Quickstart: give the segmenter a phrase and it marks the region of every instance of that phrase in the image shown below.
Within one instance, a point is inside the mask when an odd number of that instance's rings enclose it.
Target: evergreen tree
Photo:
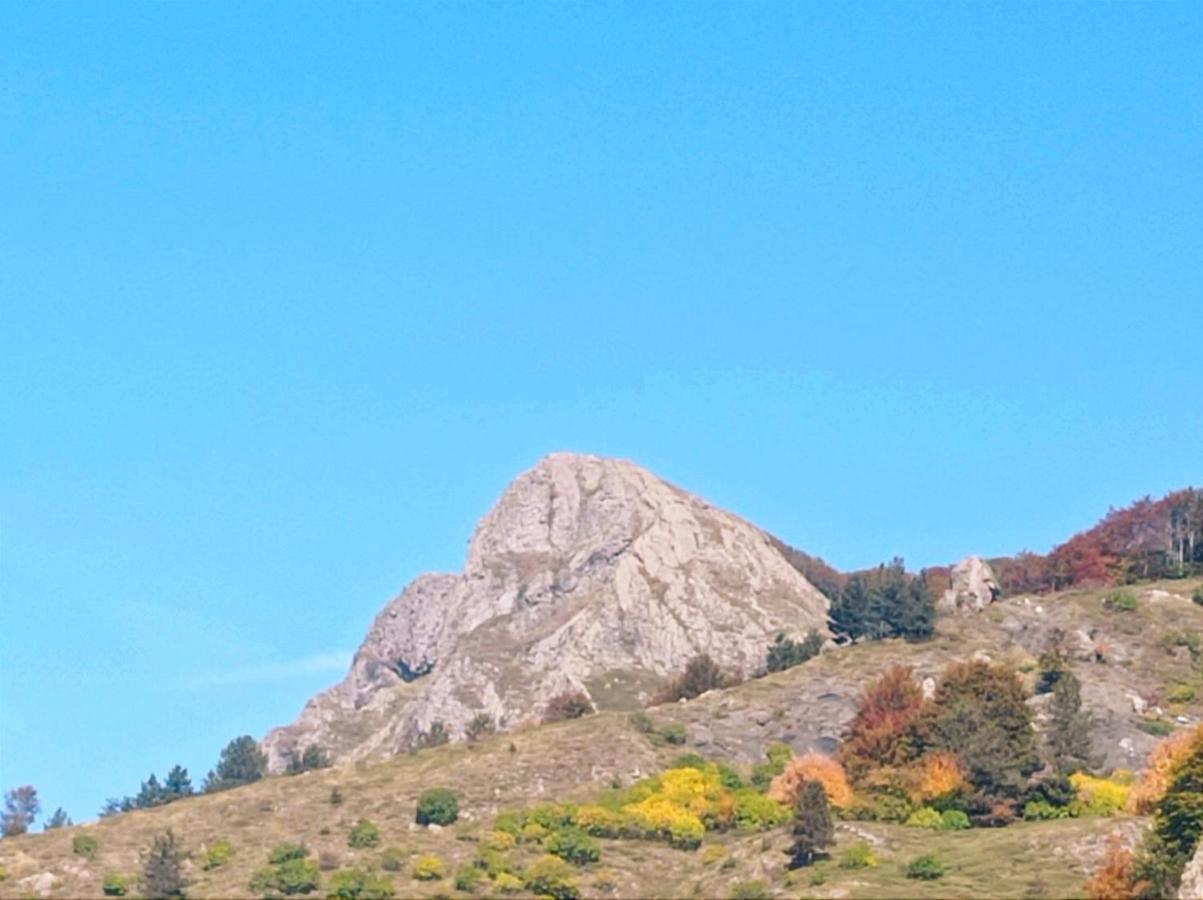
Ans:
[[[870,597],[865,578],[861,573],[852,575],[831,605],[830,620],[833,631],[854,640],[867,635],[868,625]]]
[[[812,629],[803,640],[799,642],[786,638],[783,632],[778,633],[773,644],[769,648],[766,660],[766,668],[769,673],[787,670],[818,655],[822,647],[823,640],[820,634]]]
[[[286,774],[293,775],[312,770],[329,767],[331,763],[325,751],[318,744],[310,744],[299,755],[295,749],[288,754],[286,768]]]
[[[1082,708],[1079,680],[1070,671],[1063,671],[1055,681],[1052,692],[1051,719],[1047,734],[1048,749],[1051,763],[1056,771],[1066,774],[1081,770],[1092,770],[1097,764],[1098,760],[1092,748],[1091,733],[1093,718],[1089,711]]]
[[[45,831],[51,830],[63,827],[71,826],[73,822],[63,808],[59,807],[43,825]]]
[[[156,836],[150,848],[145,852],[141,880],[141,888],[144,895],[149,900],[168,900],[168,898],[183,898],[186,885],[182,872],[183,853],[177,845],[173,832],[169,828],[165,833]]]
[[[176,764],[168,773],[163,784],[163,790],[168,802],[173,800],[192,795],[194,791],[190,778],[186,769]]]
[[[818,781],[810,780],[803,783],[795,804],[792,830],[793,842],[786,852],[789,857],[788,867],[792,869],[807,866],[814,862],[834,840],[834,830],[826,793]]]
[[[151,808],[168,802],[163,786],[158,782],[157,778],[152,772],[148,779],[141,784],[140,790],[134,801],[134,806],[139,809]]]
[[[0,836],[9,837],[26,833],[41,809],[36,789],[31,784],[9,790],[5,795],[4,812],[0,816]]]
[[[267,760],[252,737],[248,735],[243,735],[230,741],[222,751],[216,769],[207,775],[204,786],[205,792],[218,791],[254,782],[262,778],[266,772]]]

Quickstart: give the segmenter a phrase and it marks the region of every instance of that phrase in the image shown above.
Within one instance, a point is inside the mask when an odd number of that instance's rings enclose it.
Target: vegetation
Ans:
[[[822,648],[823,638],[817,631],[812,629],[801,642],[787,639],[784,633],[778,633],[773,644],[768,649],[766,661],[766,670],[771,673],[787,670],[801,664],[818,655]]]
[[[459,812],[458,798],[454,792],[446,788],[432,788],[422,792],[417,805],[415,821],[421,825],[435,825],[444,826],[452,824],[457,820]]]
[[[205,792],[215,792],[254,782],[264,777],[267,765],[267,759],[251,736],[244,735],[230,741],[222,751],[216,768],[207,775],[204,785]]]
[[[597,841],[577,827],[565,827],[552,832],[545,842],[545,846],[548,852],[574,865],[583,865],[599,860],[600,850]]]
[[[303,859],[309,856],[310,851],[304,844],[293,842],[284,842],[275,845],[270,852],[268,859],[269,863],[274,865],[297,859]]]
[[[436,720],[431,723],[429,730],[419,736],[416,742],[417,749],[430,748],[444,745],[448,743],[450,739],[450,734],[444,722],[440,720]]]
[[[1139,605],[1136,595],[1128,590],[1118,590],[1105,597],[1103,603],[1104,607],[1110,610],[1122,612],[1131,612],[1136,610]]]
[[[363,819],[356,823],[350,831],[348,842],[350,847],[357,849],[373,848],[379,845],[381,838],[379,828],[369,820]]]
[[[183,897],[187,883],[183,875],[182,869],[184,854],[177,844],[173,831],[170,829],[155,837],[151,845],[144,853],[142,871],[140,879],[140,889],[146,898],[168,898]]]
[[[817,783],[825,793],[827,801],[833,806],[842,809],[849,807],[853,800],[853,791],[842,765],[834,758],[815,753],[809,753],[786,762],[783,772],[772,781],[768,796],[779,803],[793,808],[806,784]]]
[[[352,868],[335,872],[331,875],[329,887],[328,900],[391,900],[395,894],[395,887],[389,878],[373,875],[369,872],[356,868]]]
[[[288,753],[285,772],[288,775],[295,775],[310,771],[326,768],[332,764],[327,752],[318,744],[308,744],[300,754],[294,749]]]
[[[794,806],[792,832],[793,840],[787,852],[790,869],[811,865],[833,843],[834,831],[826,792],[817,781],[805,781],[802,785]]]
[[[1113,836],[1100,866],[1083,887],[1088,900],[1133,900],[1143,895],[1148,886],[1147,882],[1141,882],[1136,877],[1134,855],[1117,836]]]
[[[232,857],[234,852],[231,842],[225,839],[219,839],[209,846],[205,852],[202,868],[207,871],[219,868],[227,864]]]
[[[840,859],[840,867],[846,869],[859,869],[876,867],[879,863],[878,857],[867,842],[859,841],[847,849]]]
[[[860,638],[878,639],[890,637],[900,637],[910,640],[926,640],[934,633],[935,611],[933,600],[923,572],[913,577],[906,572],[903,560],[896,558],[888,565],[883,565],[874,570],[852,574],[832,601],[830,614],[832,630],[853,640]]]
[[[582,691],[573,691],[569,690],[557,695],[549,701],[543,715],[543,722],[547,723],[575,719],[594,712],[594,707],[588,695]]]
[[[74,854],[89,859],[93,858],[98,848],[98,842],[96,838],[89,834],[78,834],[74,836],[72,843],[72,849]]]
[[[486,713],[479,713],[471,720],[465,728],[465,737],[470,742],[474,742],[496,732],[496,726],[493,718]]]
[[[69,826],[73,824],[72,820],[62,807],[58,807],[50,817],[43,825],[43,829],[47,831]]]
[[[577,900],[580,896],[580,890],[574,873],[571,867],[557,856],[547,855],[534,862],[527,871],[525,879],[525,887],[537,896],[554,898],[554,900]]]
[[[924,880],[936,880],[941,878],[945,875],[947,870],[944,864],[933,854],[925,854],[915,858],[909,862],[906,868],[906,876],[911,879]]]
[[[262,868],[256,872],[250,883],[251,890],[266,896],[281,894],[287,896],[312,893],[320,888],[321,874],[317,863],[307,858],[290,858],[275,865]]]
[[[695,656],[689,660],[683,673],[668,684],[654,698],[653,703],[660,704],[695,698],[712,690],[719,690],[738,683],[738,679],[723,672],[709,655],[704,653]]]
[[[439,880],[446,877],[446,866],[441,857],[433,854],[423,854],[415,859],[410,873],[414,879],[421,881],[430,881]]]
[[[103,878],[102,887],[102,891],[105,896],[112,896],[121,897],[127,895],[132,885],[133,879],[127,875],[116,873],[106,873]]]
[[[4,810],[0,817],[0,836],[10,837],[26,833],[40,811],[40,803],[36,789],[29,784],[6,791],[4,802]]]
[[[1079,681],[1070,671],[1062,672],[1052,689],[1051,717],[1046,734],[1049,761],[1053,769],[1063,774],[1095,768],[1098,762],[1097,755],[1092,748],[1091,735],[1093,717],[1082,707]]]

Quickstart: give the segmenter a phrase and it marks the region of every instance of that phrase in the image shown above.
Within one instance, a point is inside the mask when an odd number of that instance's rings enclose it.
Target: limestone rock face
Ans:
[[[1179,900],[1203,900],[1203,842],[1200,842],[1182,874],[1178,895]]]
[[[986,561],[977,556],[969,556],[952,567],[950,581],[950,586],[941,597],[939,607],[942,611],[949,612],[973,611],[979,612],[996,599],[1002,592],[992,569]]]
[[[318,742],[338,761],[407,749],[438,720],[456,739],[475,716],[484,712],[502,729],[540,718],[547,701],[564,690],[584,690],[599,707],[634,706],[697,653],[708,652],[721,666],[747,675],[763,667],[767,646],[779,630],[798,638],[812,627],[826,636],[827,600],[774,548],[767,535],[747,522],[669,484],[630,462],[575,454],[553,454],[516,479],[474,531],[462,575],[430,574],[418,577],[379,613],[343,682],[311,700],[295,724],[269,732],[263,743],[273,769],[282,768],[288,752]]]

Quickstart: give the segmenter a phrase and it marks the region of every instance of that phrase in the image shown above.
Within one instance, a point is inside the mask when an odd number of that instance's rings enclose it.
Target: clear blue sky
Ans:
[[[8,4],[0,8],[0,788],[28,782],[79,820],[179,761],[199,780],[228,738],[292,720],[308,695],[336,680],[378,608],[419,571],[458,569],[472,528],[514,475],[557,448],[627,456],[846,569],[901,554],[914,566],[1051,545],[1135,497],[1203,481],[1203,5],[1189,4],[224,4]]]

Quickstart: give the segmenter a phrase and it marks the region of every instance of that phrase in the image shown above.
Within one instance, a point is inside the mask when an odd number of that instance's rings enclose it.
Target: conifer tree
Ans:
[[[168,773],[163,784],[163,790],[168,802],[182,797],[191,796],[194,792],[193,787],[186,769],[176,764]]]
[[[230,741],[222,751],[216,769],[207,775],[204,786],[205,792],[218,791],[254,782],[262,778],[266,772],[267,760],[252,737],[248,735],[243,735]]]
[[[1054,768],[1065,775],[1076,771],[1093,769],[1098,761],[1092,747],[1091,736],[1093,717],[1088,710],[1082,708],[1079,680],[1070,671],[1062,671],[1055,682],[1052,690],[1051,719],[1047,735],[1049,755]]]
[[[183,897],[186,884],[182,871],[183,853],[177,845],[172,829],[168,829],[165,833],[156,836],[150,848],[145,852],[140,884],[144,896],[150,900],[166,900]]]
[[[44,830],[52,830],[63,827],[71,826],[73,823],[71,819],[62,807],[58,807],[50,817],[44,824]]]
[[[795,804],[792,831],[793,841],[786,852],[789,857],[788,867],[792,869],[811,865],[834,840],[834,831],[826,792],[818,781],[810,780],[803,783]]]

